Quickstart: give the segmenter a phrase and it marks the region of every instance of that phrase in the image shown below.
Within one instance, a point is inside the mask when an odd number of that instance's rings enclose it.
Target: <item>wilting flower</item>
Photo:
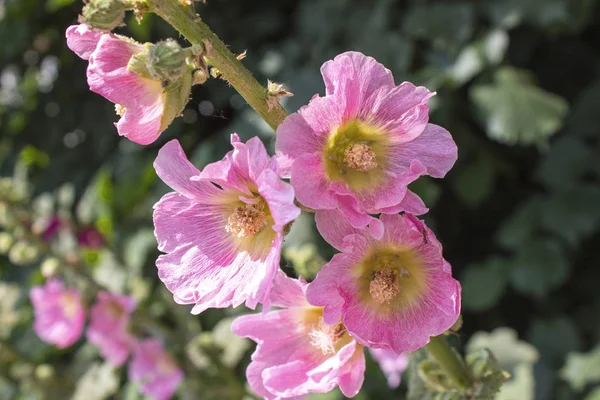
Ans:
[[[370,57],[357,52],[347,52],[324,64],[321,69],[326,88],[326,96],[316,96],[296,113],[291,115],[278,127],[276,147],[282,166],[282,176],[290,177],[299,203],[316,210],[340,209],[354,227],[364,227],[370,224],[377,237],[382,233],[380,223],[367,214],[409,212],[417,215],[427,211],[421,200],[407,189],[407,185],[423,175],[443,177],[457,160],[457,148],[448,131],[436,125],[428,123],[428,107],[425,103],[435,94],[422,87],[417,87],[408,81],[396,86],[390,71]]]
[[[63,283],[57,280],[50,280],[43,286],[37,286],[32,288],[30,292],[30,299],[33,305],[34,311],[34,330],[41,340],[55,345],[59,348],[65,348],[70,346],[77,341],[82,334],[85,322],[85,311],[81,301],[79,292],[75,289],[65,289]]]
[[[128,332],[127,327],[131,314],[136,305],[135,300],[131,297],[119,295],[102,291],[98,293],[96,302],[90,311],[90,324],[87,331],[87,336],[88,340],[99,348],[101,354],[111,363],[116,366],[120,366],[126,361],[133,343],[133,338]]]
[[[154,142],[158,137],[182,111],[189,98],[192,76],[191,71],[174,82],[166,82],[151,75],[146,66],[148,46],[140,44],[130,39],[109,33],[102,33],[91,29],[85,24],[71,26],[66,30],[67,46],[83,59],[90,59],[87,71],[87,80],[91,91],[99,94],[116,104],[116,113],[122,117],[116,124],[119,134],[139,144],[148,144]]]
[[[409,354],[405,353],[397,354],[391,350],[387,349],[369,349],[372,356],[378,363],[380,367],[387,379],[388,385],[391,388],[397,388],[400,384],[402,372],[408,367],[409,359]]]
[[[154,165],[158,176],[177,192],[167,193],[156,205],[153,218],[159,249],[169,254],[159,256],[157,263],[159,277],[173,294],[176,302],[182,304],[195,304],[192,313],[199,313],[210,307],[223,308],[244,303],[251,308],[266,300],[279,266],[281,249],[285,227],[299,215],[300,211],[294,204],[293,187],[279,179],[276,163],[268,155],[262,142],[256,137],[243,144],[235,133],[230,139],[235,150],[229,152],[223,160],[209,165],[201,173],[190,163],[176,140],[170,141],[160,150]]]
[[[140,387],[142,393],[157,400],[166,400],[171,398],[176,391],[183,378],[183,372],[176,364],[173,359],[164,349],[162,343],[158,340],[152,339],[148,339],[137,343],[134,347],[134,353],[133,358],[129,365],[128,371],[129,379],[137,383]]]
[[[440,335],[452,326],[460,314],[460,284],[452,278],[450,265],[442,256],[442,247],[430,229],[413,215],[381,215],[384,232],[380,240],[374,238],[367,231],[354,228],[338,216],[336,211],[327,211],[317,216],[317,223],[325,239],[340,251],[323,267],[307,290],[307,301],[316,306],[324,306],[324,321],[332,324],[340,319],[353,337],[360,343],[369,347],[390,349],[398,354],[413,351],[428,343],[430,336]]]
[[[328,325],[323,321],[323,308],[312,306],[306,302],[305,293],[307,285],[304,281],[289,278],[280,270],[271,294],[271,304],[282,309],[260,314],[242,316],[235,319],[232,325],[232,331],[238,335],[250,338],[258,344],[247,371],[248,382],[255,392],[266,399],[281,399],[298,398],[309,393],[323,393],[331,390],[338,385],[345,396],[352,397],[358,393],[364,380],[365,363],[363,347],[355,342],[339,320]]]

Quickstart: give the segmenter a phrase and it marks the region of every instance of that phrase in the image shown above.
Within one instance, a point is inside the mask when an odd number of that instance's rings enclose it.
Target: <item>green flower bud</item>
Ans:
[[[146,63],[149,73],[156,79],[170,83],[179,79],[187,70],[186,53],[175,40],[170,39],[165,41],[155,44],[150,47]]]
[[[84,6],[80,20],[80,22],[85,23],[94,28],[105,31],[110,31],[123,24],[126,8],[121,0],[89,0],[89,2]]]

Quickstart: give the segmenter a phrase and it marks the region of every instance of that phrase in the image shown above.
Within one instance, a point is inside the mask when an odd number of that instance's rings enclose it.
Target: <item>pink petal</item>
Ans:
[[[339,77],[350,75],[350,79],[358,82],[360,93],[360,97],[363,99],[369,96],[382,86],[394,86],[393,76],[391,72],[381,64],[377,62],[374,58],[366,56],[359,52],[345,52],[335,57],[335,60],[326,61],[321,68],[321,72],[325,83],[327,96],[338,91],[341,83]],[[348,64],[353,65],[352,69],[348,69]]]
[[[173,189],[189,198],[199,202],[211,204],[217,204],[220,191],[217,187],[208,182],[196,181],[191,181],[192,178],[200,175],[200,173],[187,158],[182,148],[177,140],[172,140],[167,143],[159,150],[158,155],[154,163],[154,167],[159,177]]]
[[[421,135],[414,140],[397,146],[391,153],[392,163],[398,167],[408,169],[412,160],[418,160],[426,169],[427,174],[437,178],[442,178],[452,167],[457,159],[457,147],[448,131],[441,127],[433,124],[428,124]]]
[[[81,58],[87,61],[94,50],[95,50],[102,35],[102,32],[92,30],[87,24],[80,24],[78,25],[73,25],[68,27],[66,31],[67,46]]]
[[[325,240],[336,249],[342,251],[343,249],[344,237],[357,233],[359,229],[352,226],[345,217],[339,210],[318,210],[315,214],[315,219],[318,231]]]
[[[281,176],[289,178],[291,173],[291,161],[299,155],[308,154],[313,154],[320,151],[324,145],[324,137],[314,134],[311,128],[300,114],[295,113],[288,116],[284,121],[277,129],[276,138],[276,150],[280,167]]]
[[[360,350],[355,352],[352,358],[348,361],[344,367],[344,370],[348,372],[340,377],[339,388],[346,397],[353,397],[358,394],[363,384],[366,367],[364,355],[364,351]]]
[[[303,205],[315,209],[334,209],[337,205],[336,201],[329,191],[329,183],[325,173],[322,161],[320,155],[305,155],[297,158],[292,167],[291,182],[295,189],[297,200]]]
[[[400,212],[404,212],[415,215],[422,215],[428,212],[429,210],[425,205],[421,198],[413,192],[408,189],[402,201],[398,205],[389,207],[382,208],[380,212],[387,214],[395,214]]]
[[[293,187],[289,184],[282,181],[274,171],[269,169],[264,169],[256,181],[258,185],[258,191],[263,198],[267,201],[270,211],[275,223],[272,228],[276,231],[281,232],[287,224],[293,221],[299,216],[301,211],[294,203],[295,196]]]

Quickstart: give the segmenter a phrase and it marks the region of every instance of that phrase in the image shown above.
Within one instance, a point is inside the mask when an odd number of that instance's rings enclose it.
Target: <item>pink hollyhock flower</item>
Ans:
[[[329,211],[317,215],[317,223],[324,238],[342,253],[335,255],[319,272],[307,290],[307,299],[312,305],[325,307],[323,316],[326,323],[333,323],[340,319],[357,342],[369,347],[389,349],[399,354],[416,350],[428,343],[430,336],[440,335],[452,326],[459,316],[461,291],[460,283],[452,278],[450,265],[442,256],[442,247],[430,229],[413,215],[382,215],[383,235],[378,241],[365,230],[358,230],[339,217],[339,212]]]
[[[175,117],[180,114],[188,100],[191,86],[191,74],[184,74],[184,78],[171,84],[165,88],[162,81],[151,76],[145,67],[144,58],[148,51],[148,47],[127,38],[108,33],[101,33],[83,24],[69,27],[66,32],[67,46],[83,59],[88,59],[87,80],[91,91],[99,94],[116,104],[117,114],[121,116],[120,120],[115,124],[119,134],[136,143],[145,145],[154,142],[158,137],[170,124]]]
[[[235,150],[229,152],[223,160],[209,165],[200,172],[187,159],[177,140],[170,141],[160,150],[154,165],[158,176],[177,192],[167,193],[156,205],[153,218],[159,249],[169,254],[159,256],[157,263],[159,277],[173,294],[176,302],[182,304],[195,304],[192,313],[197,314],[210,307],[223,308],[244,303],[251,308],[266,300],[279,266],[285,227],[299,215],[300,211],[294,204],[293,187],[279,179],[276,163],[268,155],[262,143],[256,136],[244,144],[234,133],[230,139]]]
[[[140,385],[140,389],[142,393],[156,400],[165,400],[169,399],[173,396],[184,377],[183,372],[176,364],[171,356],[165,351],[161,342],[154,339],[148,339],[135,344],[133,358],[129,365],[128,371],[129,379]]]
[[[305,295],[307,285],[305,281],[288,278],[279,270],[271,295],[271,304],[282,309],[263,313],[237,317],[232,324],[232,331],[238,335],[250,338],[258,344],[247,371],[247,378],[250,385],[257,394],[268,400],[279,399],[301,398],[308,393],[324,393],[330,391],[338,385],[345,396],[352,397],[358,393],[364,380],[365,363],[363,347],[355,342],[340,321],[334,321],[329,325],[323,321],[323,308],[314,307],[307,303]]]
[[[381,223],[368,214],[408,212],[418,215],[428,210],[416,195],[407,190],[407,185],[423,174],[439,178],[445,175],[457,160],[457,148],[449,132],[439,126],[428,123],[428,107],[426,103],[435,93],[407,82],[396,86],[390,71],[373,59],[357,52],[346,52],[325,63],[321,69],[326,88],[326,96],[316,96],[296,113],[289,116],[277,129],[276,149],[282,166],[282,176],[290,177],[299,203],[316,210],[340,209],[353,226],[362,228],[370,224],[374,235],[381,236]]]
[[[102,356],[115,366],[119,366],[123,364],[129,355],[130,350],[134,340],[127,330],[127,326],[132,313],[136,306],[136,302],[132,297],[124,296],[102,291],[98,293],[96,302],[90,311],[90,324],[87,331],[87,337],[89,341],[98,347]]]
[[[388,349],[369,349],[372,356],[378,363],[387,379],[388,386],[393,389],[399,387],[401,380],[401,375],[408,366],[409,362],[409,356],[406,352],[399,355]]]
[[[34,310],[34,330],[42,341],[56,345],[59,348],[65,348],[70,346],[77,341],[83,332],[85,321],[85,311],[81,301],[79,292],[75,289],[65,289],[63,283],[57,280],[50,280],[43,286],[33,286],[30,292],[30,297]]]

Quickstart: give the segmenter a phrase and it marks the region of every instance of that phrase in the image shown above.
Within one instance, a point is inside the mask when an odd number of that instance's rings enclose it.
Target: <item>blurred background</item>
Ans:
[[[431,121],[449,129],[459,147],[459,160],[445,180],[421,179],[412,186],[432,210],[424,217],[444,245],[444,251],[463,287],[464,326],[456,339],[461,346],[489,346],[513,376],[499,398],[506,400],[553,399],[600,400],[600,2],[593,0],[398,1],[304,0],[209,0],[196,6],[206,23],[237,53],[248,52],[243,62],[264,85],[268,79],[283,83],[294,95],[283,103],[291,113],[324,89],[318,68],[323,62],[346,50],[358,50],[377,59],[393,71],[397,83],[408,80],[438,92],[431,102]],[[118,136],[113,124],[117,119],[113,104],[88,90],[84,73],[87,65],[65,46],[64,30],[76,22],[83,3],[76,0],[0,0],[0,177],[0,198],[11,200],[0,207],[0,389],[0,399],[142,399],[123,369],[106,368],[96,350],[83,339],[65,351],[42,343],[33,332],[29,288],[42,282],[64,258],[78,257],[98,281],[115,291],[133,294],[160,327],[144,326],[138,334],[162,338],[187,376],[176,399],[239,399],[244,396],[245,372],[253,345],[229,332],[230,319],[246,310],[208,310],[200,316],[190,316],[188,307],[176,305],[156,275],[155,259],[158,255],[151,218],[152,206],[168,189],[156,176],[151,165],[162,143],[177,137],[198,168],[222,157],[229,148],[229,133],[237,132],[245,139],[258,134],[272,149],[274,134],[225,82],[214,79],[196,88],[184,113],[153,146],[142,147]],[[310,215],[301,216],[285,243],[283,269],[310,278],[335,251],[319,238]],[[118,31],[142,42],[177,36],[160,18],[147,14],[140,25],[128,14],[128,24]],[[357,399],[405,399],[406,381],[396,390],[389,389],[377,365],[369,359],[365,385]],[[25,227],[9,223],[17,210],[26,217]],[[342,399],[338,391],[314,399]],[[35,233],[39,240],[28,240],[27,232]]]

